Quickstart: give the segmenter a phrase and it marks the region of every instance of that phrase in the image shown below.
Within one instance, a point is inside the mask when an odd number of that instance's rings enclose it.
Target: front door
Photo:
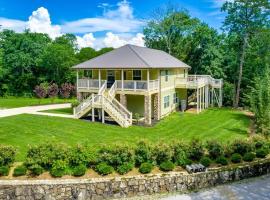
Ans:
[[[114,84],[115,80],[115,72],[112,70],[107,70],[107,88],[109,88]]]

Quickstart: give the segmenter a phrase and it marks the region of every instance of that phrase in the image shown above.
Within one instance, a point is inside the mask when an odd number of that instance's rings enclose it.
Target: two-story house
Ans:
[[[99,117],[103,123],[109,118],[114,120],[123,127],[131,126],[133,118],[138,117],[144,118],[145,124],[151,124],[153,119],[158,120],[162,118],[181,107],[185,109],[187,104],[194,100],[194,104],[198,113],[209,106],[217,103],[220,107],[222,104],[222,81],[218,79],[214,79],[210,76],[204,75],[196,76],[187,74],[191,67],[179,60],[163,51],[131,45],[126,45],[112,51],[72,67],[77,70],[77,90],[78,100],[82,103],[74,109],[74,114],[78,119],[87,116],[91,116],[93,121],[95,121],[95,116]],[[188,89],[194,90],[192,95],[188,98],[187,93]]]

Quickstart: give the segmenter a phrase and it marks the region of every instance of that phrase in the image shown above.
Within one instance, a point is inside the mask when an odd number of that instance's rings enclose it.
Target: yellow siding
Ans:
[[[142,116],[144,116],[144,96],[142,95],[127,95],[127,109],[133,113],[133,117],[135,114],[135,113],[139,113]]]

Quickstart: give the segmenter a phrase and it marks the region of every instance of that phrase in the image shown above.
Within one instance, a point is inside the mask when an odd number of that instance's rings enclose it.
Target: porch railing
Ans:
[[[157,90],[159,87],[159,81],[157,80],[150,80],[148,85],[147,81],[140,81],[128,80],[124,80],[122,83],[122,80],[116,80],[115,82],[115,86],[114,86],[116,91],[122,90],[135,91],[150,91]],[[95,79],[78,79],[78,89],[99,89],[99,80]],[[106,80],[102,80],[101,83],[100,87],[104,85],[105,81]]]

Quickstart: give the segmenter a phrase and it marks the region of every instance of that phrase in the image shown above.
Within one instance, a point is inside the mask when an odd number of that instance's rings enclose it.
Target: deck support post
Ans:
[[[203,100],[203,111],[205,108],[205,87],[204,85],[202,89],[203,91],[203,96],[202,94]]]
[[[219,90],[219,107],[222,107],[222,86]]]
[[[95,110],[92,106],[92,122],[96,121],[95,120]]]
[[[197,113],[199,113],[199,89],[197,87],[196,91],[197,95],[195,96],[197,96],[196,101],[197,99],[197,104],[196,109],[197,107]]]
[[[200,104],[199,108],[199,112],[203,111],[202,110],[202,90],[203,89],[199,88],[199,94],[200,92],[199,97],[199,106]]]
[[[123,106],[127,108],[127,98],[126,94],[120,94],[120,102]]]
[[[212,93],[211,91],[212,95],[211,93],[211,100],[212,98],[211,103],[212,107],[214,107],[214,88],[212,86]]]
[[[145,124],[147,125],[151,125],[151,115],[152,117],[151,110],[152,109],[151,102],[151,95],[145,95],[144,102],[144,110]]]
[[[101,111],[102,117],[102,123],[105,123],[105,118],[104,109],[102,107]]]
[[[101,86],[101,70],[99,68],[98,73],[99,83],[98,81],[99,84],[99,89]]]

